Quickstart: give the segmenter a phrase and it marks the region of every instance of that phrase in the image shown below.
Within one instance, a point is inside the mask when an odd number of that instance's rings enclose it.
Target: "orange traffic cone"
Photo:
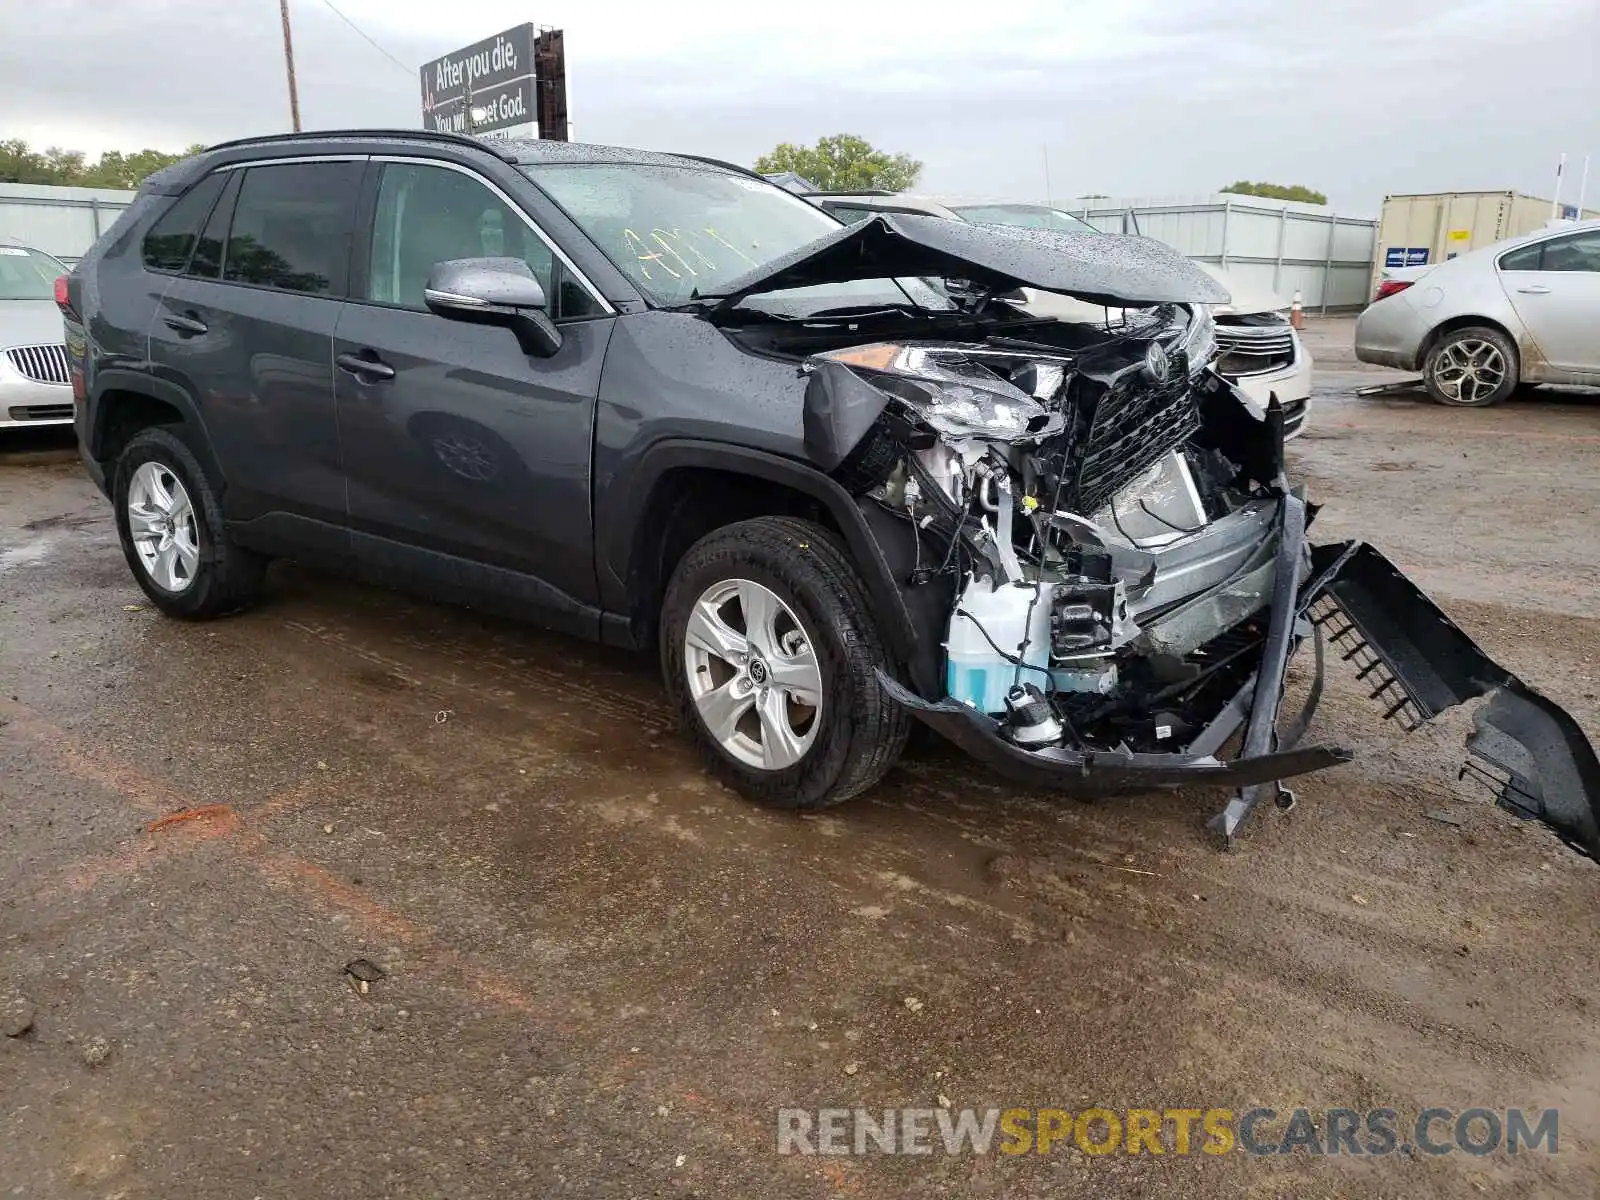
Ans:
[[[1290,313],[1290,325],[1298,331],[1304,328],[1304,320],[1302,308],[1302,296],[1300,291],[1296,290],[1293,295]]]

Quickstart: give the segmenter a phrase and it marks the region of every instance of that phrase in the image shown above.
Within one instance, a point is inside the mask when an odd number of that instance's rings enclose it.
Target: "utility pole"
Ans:
[[[288,4],[288,0],[279,0],[282,28],[292,126],[293,132],[301,132],[301,126]]]

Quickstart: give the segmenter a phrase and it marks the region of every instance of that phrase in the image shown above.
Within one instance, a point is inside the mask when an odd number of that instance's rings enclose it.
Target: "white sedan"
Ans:
[[[75,412],[64,344],[62,315],[54,300],[56,279],[69,273],[67,267],[45,252],[8,242],[0,242],[0,430],[38,425],[70,424]]]
[[[1427,393],[1439,404],[1480,408],[1507,398],[1520,382],[1600,386],[1600,220],[1544,230],[1473,251],[1433,267],[1394,272],[1382,281],[1377,298],[1359,317],[1355,335],[1356,355],[1362,361],[1422,372]]]

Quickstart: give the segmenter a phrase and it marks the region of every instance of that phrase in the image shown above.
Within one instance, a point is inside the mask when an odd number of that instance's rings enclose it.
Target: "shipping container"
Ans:
[[[1510,191],[1487,191],[1386,196],[1381,214],[1372,282],[1373,291],[1385,268],[1433,265],[1508,238],[1540,230],[1552,219],[1552,201]],[[1564,204],[1558,214],[1572,220],[1579,216],[1574,205]],[[1585,210],[1585,218],[1600,216],[1600,211]]]

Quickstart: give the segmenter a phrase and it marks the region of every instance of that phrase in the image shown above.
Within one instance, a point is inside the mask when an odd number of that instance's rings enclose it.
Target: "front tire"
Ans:
[[[1508,398],[1519,383],[1519,361],[1516,349],[1509,338],[1498,329],[1485,326],[1461,328],[1446,334],[1429,351],[1424,368],[1424,384],[1429,395],[1436,403],[1454,407],[1487,407]]]
[[[668,695],[710,769],[728,786],[765,807],[813,811],[833,806],[875,785],[895,762],[909,733],[909,717],[881,691],[874,669],[889,662],[861,580],[835,535],[815,523],[788,517],[761,517],[718,529],[693,545],[676,567],[664,597],[660,634],[662,667]]]
[[[132,573],[153,604],[169,616],[192,619],[210,618],[248,607],[260,597],[267,560],[232,543],[227,535],[219,498],[195,456],[175,430],[154,426],[131,439],[116,462],[113,499],[120,541]]]

